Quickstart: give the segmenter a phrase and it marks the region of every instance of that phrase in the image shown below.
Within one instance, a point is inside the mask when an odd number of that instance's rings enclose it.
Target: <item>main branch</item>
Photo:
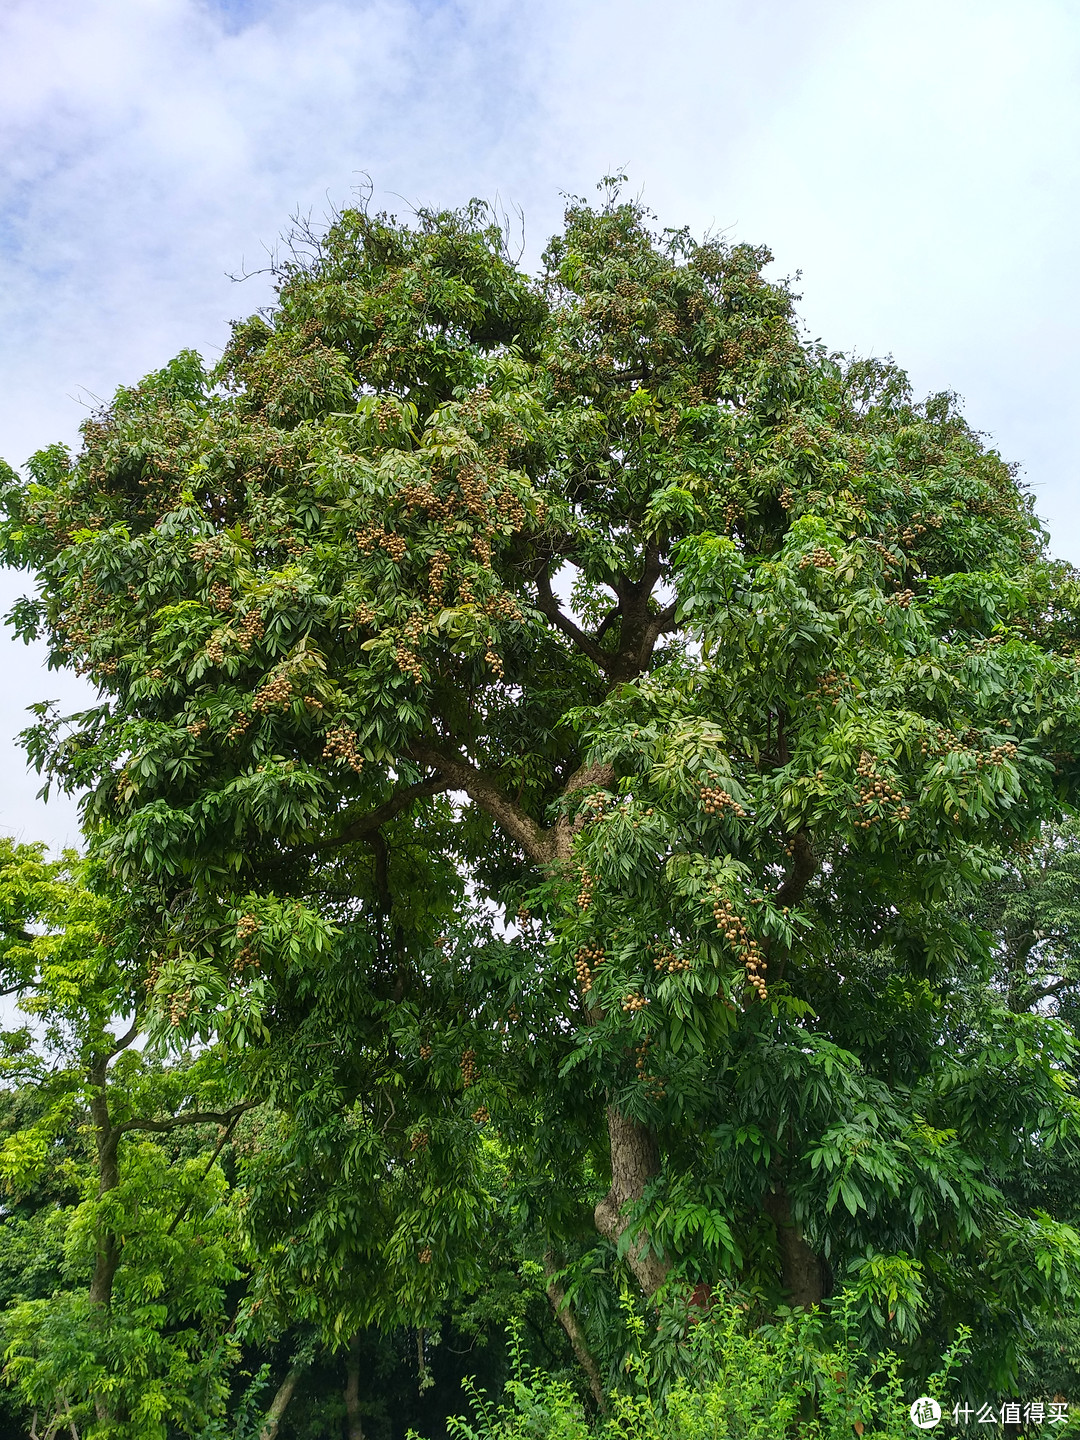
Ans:
[[[476,767],[461,753],[441,744],[419,740],[410,749],[408,758],[438,772],[444,788],[462,790],[490,816],[508,836],[519,844],[531,860],[538,864],[546,864],[555,858],[553,834],[542,827],[518,805],[505,795],[493,777]]]
[[[354,842],[369,839],[391,820],[406,809],[417,799],[434,795],[448,788],[447,781],[438,777],[433,777],[401,788],[393,793],[389,799],[346,827],[340,834],[318,842],[316,849],[338,848]]]

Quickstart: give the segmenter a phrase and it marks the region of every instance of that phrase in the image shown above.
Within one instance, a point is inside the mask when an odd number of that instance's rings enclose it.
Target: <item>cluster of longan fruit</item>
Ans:
[[[265,682],[255,694],[252,701],[252,709],[258,713],[264,713],[272,709],[286,706],[290,703],[293,691],[292,683],[285,671],[279,671],[275,676]]]
[[[820,676],[817,683],[817,689],[822,696],[832,699],[838,698],[842,692],[843,686],[843,678],[836,670],[829,670]]]
[[[899,533],[899,537],[904,544],[910,544],[917,538],[926,533],[928,528],[939,528],[943,523],[943,518],[939,515],[931,515],[923,516],[922,511],[915,511],[912,517],[912,524]],[[925,523],[919,523],[925,518]]]
[[[977,757],[977,768],[981,769],[988,765],[998,765],[1007,760],[1015,759],[1019,749],[1014,743],[1006,741],[991,747],[989,751],[984,754],[980,753]]]
[[[207,730],[208,726],[206,719],[200,719],[193,722],[186,727],[189,734],[196,738],[200,737]]]
[[[907,611],[916,597],[914,591],[908,587],[890,595],[888,603]]]
[[[726,940],[734,946],[743,944],[748,938],[748,932],[744,922],[735,909],[731,901],[722,896],[716,896],[713,905],[713,914],[715,922]]]
[[[487,1124],[490,1120],[489,1108],[485,1105],[480,1105],[472,1114],[472,1118],[478,1125]]]
[[[260,923],[255,916],[249,914],[241,916],[237,923],[236,930],[236,937],[241,946],[234,959],[233,968],[238,971],[249,965],[257,963],[252,941],[260,929]]]
[[[376,426],[380,433],[385,433],[391,423],[396,421],[401,417],[397,407],[392,404],[383,403],[379,405],[376,411]],[[423,303],[424,299],[423,294],[414,294],[413,298],[415,303]]]
[[[232,740],[240,738],[247,730],[251,722],[251,716],[244,712],[239,712],[232,725],[227,733],[227,739]]]
[[[211,608],[227,613],[233,609],[233,596],[231,588],[226,581],[217,581],[211,586],[209,601]]]
[[[745,967],[748,982],[757,992],[760,999],[764,1000],[768,996],[763,976],[766,966],[764,953],[758,941],[750,937],[747,927],[731,901],[722,896],[717,896],[714,901],[713,912],[714,919],[724,938],[738,952]]]
[[[484,517],[489,511],[488,488],[486,478],[480,468],[474,465],[465,465],[458,470],[456,478],[461,490],[466,508],[471,514],[478,518]]]
[[[460,1063],[460,1069],[464,1088],[470,1088],[475,1082],[478,1074],[474,1049],[468,1048],[463,1052]]]
[[[688,956],[679,957],[669,950],[663,950],[654,961],[654,967],[658,972],[672,974],[688,972],[692,967],[692,959]]]
[[[761,946],[756,940],[749,940],[746,945],[743,952],[743,957],[748,983],[756,990],[759,1000],[763,1001],[767,999],[767,989],[764,977],[766,966],[765,956]]]
[[[953,732],[938,726],[933,744],[927,736],[923,738],[920,744],[921,754],[939,756],[957,752],[967,748],[963,740]]]
[[[901,792],[890,782],[879,775],[874,757],[864,751],[861,755],[856,771],[857,778],[863,782],[859,789],[859,808],[874,806],[891,809],[896,819],[907,820],[911,812]],[[873,824],[878,823],[885,816],[871,813],[861,820],[854,821],[857,827],[867,829]]]
[[[403,646],[397,646],[395,650],[395,662],[402,674],[409,676],[419,685],[423,680],[423,667],[419,656],[415,651]]]
[[[577,899],[578,906],[585,911],[591,906],[595,885],[595,879],[587,869],[582,866],[580,877],[580,886]]]
[[[237,635],[237,643],[242,652],[247,653],[255,641],[264,635],[264,624],[261,612],[256,608],[248,611],[242,616]]]
[[[415,1130],[410,1137],[410,1153],[427,1149],[429,1141],[429,1137],[426,1131],[420,1130]]]
[[[386,532],[382,527],[370,526],[357,531],[356,537],[359,548],[364,554],[369,556],[377,549],[385,550],[395,564],[399,563],[405,558],[407,547],[405,540],[399,535]]]
[[[635,1013],[647,1007],[650,1004],[648,998],[637,992],[632,992],[622,999],[621,1006],[622,1010],[627,1013]]]
[[[440,500],[430,485],[422,483],[410,483],[401,489],[400,498],[407,509],[422,509],[433,519],[444,521],[452,515],[452,506],[449,501]]]
[[[727,811],[739,818],[746,818],[748,812],[725,790],[714,785],[701,786],[699,793],[702,808],[707,815],[722,814]]]
[[[819,546],[801,560],[799,568],[804,569],[810,568],[825,569],[835,568],[836,562],[834,558],[826,548]]]
[[[217,666],[223,664],[225,659],[225,654],[220,635],[215,633],[211,638],[207,645],[206,650],[207,657],[211,664]]]
[[[218,558],[219,545],[217,539],[197,541],[191,545],[190,554],[192,560],[201,564],[204,570],[208,571],[212,569]]]
[[[238,940],[245,942],[260,930],[260,922],[256,916],[249,914],[244,914],[237,920],[236,933]]]
[[[635,1049],[636,1060],[635,1065],[638,1080],[645,1084],[651,1097],[658,1100],[663,1097],[665,1092],[663,1082],[655,1075],[649,1073],[647,1067],[647,1058],[651,1043],[650,1037],[646,1037]]]
[[[575,975],[582,994],[586,994],[592,989],[594,972],[605,959],[605,953],[602,947],[595,945],[581,947],[578,951],[575,960]]]
[[[522,617],[521,609],[516,599],[505,591],[500,590],[493,593],[485,602],[482,608],[484,613],[492,619],[503,619],[515,621],[520,621]]]
[[[597,790],[585,796],[580,803],[579,812],[581,824],[589,823],[601,818],[614,803],[612,796],[604,791]]]
[[[428,576],[429,600],[429,611],[433,613],[439,609],[445,585],[445,580],[449,565],[449,557],[445,551],[439,551],[434,557],[430,566]]]
[[[358,748],[358,737],[355,731],[345,725],[338,725],[326,735],[323,750],[324,757],[339,759],[357,773],[361,772],[364,762],[363,757]]]
[[[190,989],[185,988],[184,990],[176,993],[170,997],[169,1008],[170,1023],[175,1027],[181,1024],[189,1012],[191,1005],[192,997]]]

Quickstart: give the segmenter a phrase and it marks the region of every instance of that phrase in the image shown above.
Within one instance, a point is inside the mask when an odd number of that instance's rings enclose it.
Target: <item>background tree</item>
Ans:
[[[222,1143],[245,1107],[213,1109],[226,1091],[213,1053],[163,1068],[139,1049],[149,947],[132,914],[86,886],[83,863],[70,854],[59,862],[45,862],[41,847],[0,843],[0,974],[8,994],[16,993],[27,1023],[4,1033],[2,1062],[8,1125],[0,1151],[0,1179],[14,1204],[4,1218],[3,1239],[20,1249],[27,1231],[49,1240],[37,1263],[53,1260],[42,1281],[29,1284],[24,1263],[3,1319],[8,1376],[45,1431],[50,1423],[82,1430],[96,1420],[112,1435],[164,1436],[178,1423],[190,1434],[223,1410],[236,1349],[225,1318],[227,1284],[237,1279],[235,1220],[222,1203],[224,1184],[214,1164],[222,1146],[182,1145],[171,1154],[152,1138],[216,1130]]]

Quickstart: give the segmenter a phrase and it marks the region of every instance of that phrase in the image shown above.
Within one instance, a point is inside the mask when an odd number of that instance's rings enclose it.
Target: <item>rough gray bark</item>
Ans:
[[[624,1115],[613,1106],[608,1106],[607,1116],[611,1158],[612,1180],[610,1191],[595,1207],[594,1216],[597,1228],[604,1237],[617,1244],[630,1224],[624,1212],[627,1206],[641,1199],[648,1183],[660,1173],[660,1157],[656,1137],[649,1128]],[[670,1269],[670,1260],[664,1255],[655,1255],[648,1233],[641,1231],[631,1241],[626,1252],[626,1261],[646,1296],[651,1297],[660,1288]]]

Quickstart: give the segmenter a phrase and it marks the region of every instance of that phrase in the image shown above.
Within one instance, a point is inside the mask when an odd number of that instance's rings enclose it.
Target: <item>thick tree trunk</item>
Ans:
[[[656,1137],[650,1129],[609,1106],[607,1111],[612,1177],[611,1189],[595,1208],[594,1215],[598,1231],[616,1244],[630,1223],[623,1212],[626,1206],[641,1199],[647,1184],[660,1173],[660,1159]],[[661,1286],[670,1268],[667,1256],[654,1254],[649,1234],[642,1230],[632,1239],[626,1252],[626,1260],[645,1295],[651,1297]]]
[[[364,1440],[359,1401],[360,1365],[360,1349],[361,1335],[358,1331],[350,1343],[346,1359],[346,1384],[344,1390],[346,1413],[347,1440]]]
[[[776,1227],[777,1242],[781,1272],[781,1282],[789,1303],[794,1308],[811,1309],[825,1297],[825,1268],[822,1261],[807,1244],[799,1226],[792,1216],[790,1200],[782,1185],[777,1185],[765,1196],[764,1207]]]
[[[558,1268],[552,1254],[549,1250],[544,1257],[544,1267],[547,1278],[547,1293],[555,1316],[564,1329],[570,1341],[575,1357],[588,1379],[591,1392],[599,1410],[605,1414],[608,1408],[607,1401],[597,1364],[591,1352],[583,1329],[562,1287],[555,1278]]]
[[[294,1394],[303,1373],[302,1366],[293,1366],[279,1387],[268,1410],[258,1440],[276,1440],[281,1420]]]

